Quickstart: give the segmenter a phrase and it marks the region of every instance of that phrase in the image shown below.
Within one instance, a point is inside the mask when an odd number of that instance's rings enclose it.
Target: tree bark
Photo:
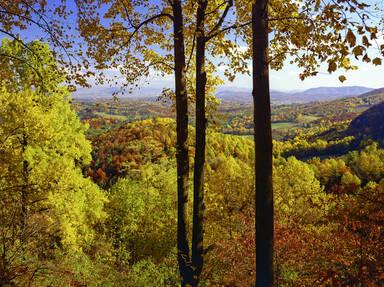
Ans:
[[[27,217],[27,202],[29,179],[29,174],[28,161],[24,159],[23,158],[22,169],[22,174],[23,184],[21,188],[21,199],[20,203],[21,207],[20,212],[20,240],[22,245],[22,249],[24,252],[24,244],[26,240]],[[26,150],[28,145],[27,136],[23,131],[21,143],[22,149],[22,155],[24,156]]]
[[[194,270],[194,286],[198,286],[199,282],[199,278],[203,268],[203,252],[204,254],[203,244],[204,228],[203,230],[204,214],[204,170],[205,156],[206,134],[207,119],[205,113],[206,82],[205,61],[206,38],[204,29],[205,23],[205,13],[207,5],[207,0],[199,0],[197,9],[196,36],[196,134],[195,151],[194,174],[194,192],[193,215],[192,253],[192,263]]]
[[[176,150],[177,172],[178,215],[177,232],[177,242],[179,271],[180,273],[182,286],[192,285],[193,277],[190,259],[188,239],[187,238],[187,214],[188,192],[189,171],[188,138],[188,101],[187,96],[186,73],[185,45],[184,40],[184,27],[181,0],[175,0],[172,4],[174,27],[174,51],[175,73],[176,114],[177,143]]]
[[[256,254],[256,287],[268,287],[273,286],[273,265],[274,225],[272,174],[272,151],[271,118],[269,79],[268,50],[268,0],[256,0],[252,7],[253,55],[253,91],[254,115],[255,166],[256,209],[255,218]]]

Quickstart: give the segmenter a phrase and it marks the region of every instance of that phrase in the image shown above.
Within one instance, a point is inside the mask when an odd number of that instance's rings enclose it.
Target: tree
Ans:
[[[188,99],[186,77],[186,62],[184,36],[184,25],[182,7],[181,1],[177,0],[172,3],[172,7],[174,20],[174,52],[175,74],[175,88],[176,110],[176,129],[177,137],[176,156],[177,160],[178,204],[177,242],[179,267],[182,280],[182,285],[190,284],[192,281],[192,273],[190,268],[189,249],[187,234],[187,202],[188,204],[189,175],[188,134]]]
[[[186,70],[186,58],[184,32],[184,18],[182,4],[180,0],[166,1],[159,7],[147,1],[141,2],[123,2],[117,1],[108,7],[108,12],[103,16],[108,19],[115,19],[119,17],[123,21],[113,21],[110,28],[103,27],[99,20],[98,15],[94,13],[97,6],[90,2],[76,1],[79,9],[79,27],[81,34],[88,43],[88,53],[96,60],[98,68],[113,67],[119,67],[121,61],[126,62],[120,70],[127,78],[127,85],[136,80],[137,76],[132,76],[132,72],[147,75],[150,66],[164,73],[174,72],[175,80],[176,124],[177,137],[176,152],[177,170],[178,218],[177,238],[179,267],[183,285],[192,282],[192,272],[190,266],[189,244],[187,238],[187,217],[186,208],[188,201],[189,176],[188,133],[188,112]],[[153,49],[145,48],[143,44],[147,46],[161,41],[166,54],[164,60]],[[169,24],[173,29],[173,35],[165,39],[164,31],[169,32]],[[133,56],[133,50],[144,57],[140,60]],[[149,62],[149,66],[141,63],[142,59]],[[146,11],[142,16],[136,9]],[[109,0],[101,3],[108,5]],[[169,52],[173,50],[173,56]],[[134,66],[136,71],[131,70]]]
[[[199,278],[203,268],[204,244],[203,246],[204,228],[204,210],[205,206],[204,199],[204,168],[206,157],[206,132],[208,124],[207,115],[207,97],[218,82],[214,80],[211,73],[216,71],[208,66],[213,64],[207,60],[209,55],[213,56],[217,56],[221,54],[225,55],[230,63],[231,67],[226,70],[226,76],[233,81],[235,72],[246,72],[243,64],[247,56],[238,51],[238,44],[234,41],[230,39],[230,30],[243,26],[230,19],[236,13],[236,9],[231,16],[230,12],[231,8],[234,8],[234,0],[222,1],[197,0],[196,23],[196,29],[195,33],[196,41],[196,53],[195,57],[196,61],[195,69],[196,75],[195,83],[196,119],[196,132],[195,151],[194,174],[194,201],[193,218],[192,263],[195,273],[194,275],[195,281],[193,286],[198,286],[199,282]]]
[[[272,177],[272,149],[271,118],[269,84],[268,41],[268,0],[261,0],[254,3],[252,7],[252,20],[253,42],[252,50],[253,60],[253,92],[254,114],[254,131],[255,153],[256,157],[255,162],[256,213],[255,217],[256,247],[256,286],[273,286],[273,247],[274,223],[273,200]]]
[[[140,169],[137,179],[133,179],[128,177],[120,180],[110,189],[109,196],[109,201],[106,206],[106,210],[109,216],[106,222],[107,234],[111,241],[114,255],[117,266],[133,265],[142,260],[151,258],[155,261],[160,261],[170,254],[175,245],[175,239],[173,235],[176,230],[176,198],[173,191],[176,187],[176,170],[173,164],[166,160],[159,164],[147,164]]]
[[[114,67],[119,69],[127,78],[126,86],[136,80],[138,75],[148,75],[151,69],[158,71],[161,75],[175,73],[175,95],[170,94],[176,103],[177,141],[177,150],[176,155],[178,170],[178,211],[178,243],[180,271],[183,283],[192,285],[193,276],[198,277],[201,272],[203,263],[203,177],[205,157],[206,125],[207,127],[206,110],[207,98],[212,97],[215,85],[221,81],[213,75],[215,68],[211,61],[206,63],[205,53],[206,49],[214,56],[230,55],[236,47],[233,41],[224,40],[225,31],[220,30],[233,1],[201,1],[197,3],[193,1],[162,1],[156,6],[151,1],[113,2],[105,1],[107,12],[102,17],[112,21],[107,26],[101,24],[100,18],[95,12],[100,7],[96,4],[77,1],[80,13],[79,25],[82,35],[89,44],[88,53],[96,60],[98,68]],[[191,102],[196,101],[196,140],[194,174],[194,205],[192,247],[192,260],[190,259],[187,235],[187,224],[186,205],[188,201],[188,181],[189,169],[187,140],[188,136],[188,94]],[[231,59],[233,67],[241,66],[243,60],[242,56],[237,55]],[[187,77],[193,79],[193,71],[196,77],[195,81],[187,81]],[[210,17],[206,17],[205,12],[209,8]],[[211,44],[207,49],[205,44],[212,39]],[[156,44],[161,43],[160,48]],[[164,92],[169,95],[169,91]]]
[[[17,40],[12,40],[4,38],[0,47],[0,55],[7,55],[0,58],[0,71],[2,78],[2,83],[9,92],[18,92],[33,89],[39,93],[47,93],[54,92],[65,93],[68,89],[61,84],[65,81],[65,74],[61,70],[48,45],[39,41],[33,41],[29,43],[23,43]]]
[[[90,162],[91,147],[84,134],[86,128],[79,120],[71,107],[66,89],[60,84],[64,77],[47,78],[44,82],[44,86],[35,80],[29,63],[33,62],[33,58],[37,54],[41,62],[37,65],[42,74],[58,75],[53,55],[47,45],[37,41],[26,45],[31,52],[24,51],[26,48],[17,41],[4,40],[0,50],[10,51],[13,58],[25,57],[26,61],[12,61],[10,57],[1,62],[0,70],[8,76],[0,82],[1,123],[0,132],[0,165],[1,175],[0,179],[1,199],[1,251],[3,255],[1,263],[1,284],[29,285],[37,277],[44,276],[43,270],[48,267],[46,262],[37,260],[39,258],[54,257],[58,248],[75,255],[86,251],[95,238],[93,226],[104,218],[103,205],[106,197],[97,186],[88,178],[83,178],[82,167]]]
[[[205,69],[206,36],[205,31],[205,16],[208,3],[208,0],[197,0],[196,29],[196,113],[196,130],[194,172],[194,180],[193,221],[192,248],[192,265],[194,269],[194,281],[192,286],[198,286],[199,282],[199,278],[203,267],[203,262],[204,246],[203,244],[204,230],[203,226],[204,222],[204,171],[205,157],[206,131],[207,123],[205,106],[206,104],[206,87],[207,77]]]
[[[303,68],[302,79],[317,74],[321,62],[327,62],[329,73],[335,72],[338,68],[349,69],[356,68],[351,64],[350,56],[363,56],[361,60],[370,62],[369,51],[368,49],[377,38],[378,26],[370,26],[366,19],[370,19],[365,9],[370,6],[364,2],[344,0],[337,2],[304,1],[300,3],[262,0],[253,2],[252,9],[252,40],[253,74],[254,120],[255,159],[256,217],[256,286],[273,286],[273,198],[272,177],[272,149],[269,81],[269,65],[273,68],[281,68],[288,54],[293,57],[292,62]],[[270,43],[267,34],[274,29],[276,33]],[[351,14],[361,20],[356,22],[347,16]],[[375,65],[381,63],[380,58],[376,58],[371,62]],[[341,75],[339,78],[341,82],[345,81],[345,76]],[[379,50],[384,50],[384,46],[380,46]],[[356,32],[360,35],[358,39],[355,34]],[[341,32],[345,32],[345,37],[342,36]],[[358,40],[362,43],[360,46]]]

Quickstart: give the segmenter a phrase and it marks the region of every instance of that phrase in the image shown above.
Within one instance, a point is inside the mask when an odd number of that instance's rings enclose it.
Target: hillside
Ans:
[[[367,110],[353,120],[350,125],[346,132],[348,135],[352,135],[361,140],[365,138],[370,138],[377,141],[384,143],[384,101]]]
[[[191,0],[0,0],[0,287],[316,287],[384,287],[384,0],[293,0],[289,1]]]
[[[174,161],[176,151],[175,147],[176,143],[175,122],[173,119],[165,118],[153,118],[134,122],[123,125],[105,132],[102,134],[91,137],[93,147],[92,156],[92,160],[88,174],[99,184],[103,186],[109,186],[115,183],[119,179],[136,172],[148,164],[156,164],[168,160]],[[207,163],[211,166],[216,165],[218,156],[233,157],[244,162],[249,162],[253,157],[253,142],[249,138],[230,135],[226,135],[209,130],[209,134],[207,144]],[[194,149],[193,145],[194,137],[194,129],[190,126],[190,133],[189,142],[191,159],[193,157]]]
[[[319,124],[325,124],[350,121],[374,105],[384,101],[384,94],[383,89],[378,89],[356,97],[351,97],[328,101],[314,102],[302,104],[272,105],[272,109],[273,135],[276,140],[285,140],[294,137],[297,133],[297,129],[304,129],[315,127]],[[121,126],[131,122],[157,117],[164,118],[175,118],[174,110],[169,104],[157,101],[148,101],[141,99],[125,98],[115,102],[111,100],[87,101],[74,100],[74,104],[79,114],[80,118],[90,124],[92,128],[89,133],[95,135],[108,130],[113,127]],[[223,101],[218,107],[218,109],[210,115],[210,127],[216,128],[220,131],[227,134],[246,135],[251,135],[253,132],[253,123],[252,119],[253,109],[252,104],[228,102]],[[190,124],[193,125],[194,121],[193,112],[190,117]]]
[[[377,89],[355,97],[350,97],[324,102],[313,102],[304,104],[292,105],[283,105],[273,108],[273,116],[278,118],[282,117],[282,119],[286,118],[292,114],[299,114],[310,116],[314,116],[323,119],[327,119],[332,121],[347,120],[351,120],[374,105],[384,101],[384,89]]]

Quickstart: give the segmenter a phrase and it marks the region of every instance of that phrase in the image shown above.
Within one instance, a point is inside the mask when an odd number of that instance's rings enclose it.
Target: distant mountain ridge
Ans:
[[[370,91],[359,96],[360,97],[366,97],[373,96],[381,94],[384,94],[384,88],[380,88],[378,89],[374,89]]]
[[[320,101],[329,101],[346,97],[358,96],[373,91],[374,89],[361,86],[348,86],[346,87],[323,87],[311,88],[304,91],[296,91],[288,92],[273,90],[271,90],[271,97],[272,103],[277,104],[304,103]],[[220,87],[216,94],[218,98],[225,102],[231,102],[244,104],[248,104],[252,103],[252,91],[246,88],[230,87]],[[90,100],[111,99],[113,94],[120,90],[116,87],[96,87],[89,89],[80,89],[73,94],[74,99],[85,100]],[[151,98],[153,99],[161,95],[162,89],[160,88],[142,87],[144,88],[137,89],[123,96],[119,95],[119,97],[126,98],[134,98],[146,100]]]
[[[348,96],[359,95],[374,90],[374,89],[361,86],[347,86],[345,87],[324,87],[312,88],[308,89],[301,94],[309,95],[328,96],[341,96],[339,95]]]
[[[121,92],[118,87],[93,87],[91,88],[80,88],[73,93],[73,98],[79,100],[98,100],[111,99],[113,98],[113,94]],[[141,98],[147,100],[150,98],[154,99],[161,95],[162,89],[156,88],[144,87],[139,89],[136,89],[130,92],[126,91],[124,95],[119,94],[116,96],[124,98],[136,98],[140,99]]]
[[[303,103],[313,102],[320,101],[329,101],[346,97],[350,97],[357,96],[373,91],[374,89],[361,86],[349,86],[345,87],[323,87],[311,88],[304,91],[297,92],[284,92],[273,90],[271,92],[271,101],[276,104]],[[236,90],[236,88],[226,89],[223,88],[218,91],[217,95],[219,99],[226,102],[247,103],[251,103],[252,101],[251,90],[240,89]]]

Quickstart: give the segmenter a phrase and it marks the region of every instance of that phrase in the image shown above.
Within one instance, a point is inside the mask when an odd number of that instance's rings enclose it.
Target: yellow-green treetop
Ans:
[[[64,87],[65,75],[59,66],[54,55],[47,44],[39,41],[33,41],[29,43],[21,43],[20,41],[3,38],[0,48],[0,73],[3,86],[4,84],[9,92],[14,92],[23,91],[29,89],[33,89],[37,92],[47,93],[54,92],[65,93],[67,89]]]
[[[90,162],[91,145],[85,137],[86,126],[81,123],[76,113],[71,107],[68,93],[60,82],[64,77],[46,77],[42,85],[32,72],[32,68],[24,62],[16,61],[13,66],[6,62],[0,66],[1,73],[7,73],[7,78],[1,81],[0,102],[1,109],[0,118],[1,123],[0,130],[0,166],[1,172],[0,185],[5,202],[11,199],[12,204],[21,205],[21,213],[25,218],[21,230],[34,228],[36,224],[45,229],[48,237],[43,240],[59,240],[61,245],[73,250],[80,250],[92,241],[94,237],[92,226],[104,217],[103,206],[106,197],[99,188],[88,178],[83,178],[82,167]],[[33,42],[27,45],[34,55],[39,55],[40,62],[38,66],[42,75],[57,75],[56,65],[52,54],[47,45],[40,42]],[[14,47],[8,51],[15,57],[21,57],[28,53],[14,42],[4,41],[0,50],[8,49]],[[1,206],[0,208],[7,210],[7,206]],[[11,220],[13,225],[18,223]]]

